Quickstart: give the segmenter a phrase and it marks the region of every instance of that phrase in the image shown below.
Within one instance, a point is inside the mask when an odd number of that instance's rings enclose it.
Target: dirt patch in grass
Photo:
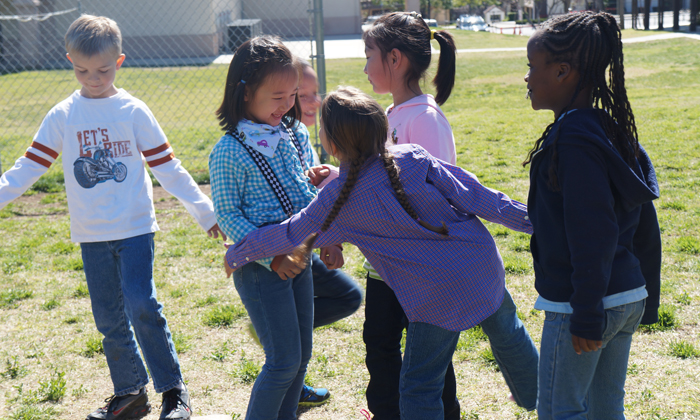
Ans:
[[[12,202],[13,210],[19,217],[55,216],[67,214],[68,210],[65,192],[55,193],[38,193],[20,196]],[[154,205],[156,210],[170,210],[182,205],[181,203],[161,186],[155,186],[153,189],[153,197]],[[209,197],[212,189],[208,184],[199,186],[202,191]]]

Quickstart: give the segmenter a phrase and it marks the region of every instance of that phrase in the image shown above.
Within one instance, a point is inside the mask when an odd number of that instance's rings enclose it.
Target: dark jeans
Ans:
[[[314,302],[314,328],[330,324],[353,314],[360,306],[362,302],[362,291],[359,285],[349,276],[339,269],[333,270],[329,270],[316,253],[312,253],[312,267]]]
[[[364,324],[363,337],[366,347],[366,365],[371,377],[366,392],[366,397],[369,409],[374,415],[373,420],[400,420],[399,393],[399,381],[402,367],[401,342],[403,330],[408,327],[408,320],[393,291],[386,283],[380,280],[373,279],[367,276],[366,304],[365,311],[366,319]],[[456,382],[453,366],[451,361],[447,368],[442,396],[445,416],[445,420],[460,420],[460,406],[456,396]]]

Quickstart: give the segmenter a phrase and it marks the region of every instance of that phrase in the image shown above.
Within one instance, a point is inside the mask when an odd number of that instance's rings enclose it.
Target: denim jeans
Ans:
[[[516,307],[507,288],[504,294],[503,301],[499,309],[480,324],[484,332],[488,337],[493,354],[504,378],[517,404],[528,410],[535,410],[537,401],[538,361],[539,357],[537,349],[527,330],[516,314]]]
[[[546,311],[541,346],[539,372],[539,391],[537,408],[539,420],[562,419],[615,419],[624,419],[624,387],[632,336],[639,324],[644,311],[645,300],[605,309],[605,325],[602,339],[603,347],[595,352],[582,352],[581,356],[574,352],[570,330],[570,315]]]
[[[365,321],[363,331],[363,339],[366,346],[366,364],[370,377],[366,392],[367,406],[374,416],[374,420],[401,420],[399,383],[402,366],[401,341],[403,330],[408,327],[408,320],[393,291],[384,281],[374,279],[368,276],[365,312]],[[449,420],[460,420],[460,406],[456,396],[456,383],[454,370],[450,359],[445,376],[442,392],[442,404],[444,408],[444,419]]]
[[[400,391],[400,411],[402,420],[444,420],[444,409],[442,398],[445,376],[448,366],[451,362],[459,337],[460,333],[451,331],[426,323],[412,323],[408,325],[406,336],[406,342],[399,387]]]
[[[313,296],[311,267],[308,267],[293,279],[281,280],[278,274],[256,263],[249,263],[234,272],[234,283],[242,301],[245,306],[265,352],[265,363],[253,386],[246,416],[246,420],[294,420],[308,363],[312,352]]]
[[[182,379],[179,363],[166,319],[162,312],[163,306],[157,301],[153,273],[154,249],[154,233],[121,240],[80,244],[87,283],[90,295],[93,315],[98,331],[104,335],[103,346],[116,396],[122,396],[140,389],[148,383],[148,375],[137,346],[136,339],[140,346],[157,393],[164,392],[178,385]]]
[[[333,270],[329,270],[316,253],[312,253],[312,266],[314,301],[314,328],[330,324],[353,314],[360,306],[362,302],[362,292],[360,286],[349,276],[339,269]]]

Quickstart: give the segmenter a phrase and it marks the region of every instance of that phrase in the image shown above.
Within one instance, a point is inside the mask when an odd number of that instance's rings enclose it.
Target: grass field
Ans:
[[[688,38],[625,46],[627,86],[638,125],[640,139],[656,165],[662,196],[657,202],[664,246],[661,323],[636,334],[628,370],[626,407],[629,419],[700,419],[700,140],[700,44]],[[0,418],[16,420],[81,419],[111,393],[111,385],[98,334],[92,320],[78,246],[69,242],[69,220],[64,192],[28,195],[0,210],[0,357]],[[231,281],[226,279],[221,268],[222,246],[199,231],[191,218],[177,201],[167,196],[157,200],[157,215],[162,230],[156,235],[157,247],[155,278],[176,343],[196,414],[226,413],[242,419],[252,383],[264,359],[262,352],[246,334],[247,317]],[[522,201],[527,199],[528,171],[519,164],[552,116],[549,112],[533,112],[524,98],[526,63],[523,52],[469,54],[458,57],[458,79],[452,96],[443,108],[455,132],[459,165],[477,174],[483,183]],[[178,151],[190,144],[206,156],[218,135],[213,117],[225,73],[224,66],[210,66],[177,74],[169,69],[122,69],[117,82],[150,105]],[[364,319],[362,307],[355,315],[315,332],[314,351],[307,382],[328,387],[334,395],[327,405],[303,412],[302,419],[360,419],[367,379],[361,333]],[[508,392],[481,333],[471,330],[462,334],[454,360],[464,419],[535,419],[535,414],[525,412],[507,400]],[[13,135],[2,137],[3,168],[12,164],[5,151],[12,142],[27,144],[37,126],[29,127],[21,116],[32,115],[40,120],[48,108],[76,87],[69,72],[39,72],[35,75],[23,74],[0,76],[0,94],[26,89],[26,100],[0,104],[0,117]],[[528,237],[489,223],[506,265],[508,286],[533,337],[538,343],[543,315],[531,309],[536,297]],[[328,86],[354,85],[369,93],[371,89],[362,71],[364,59],[328,61]],[[364,284],[360,253],[348,245],[345,270]],[[61,93],[32,93],[29,83],[42,83],[38,76],[60,79]],[[475,34],[493,38],[493,44],[524,43],[521,37]],[[166,108],[178,102],[186,104],[172,121],[162,121]],[[460,49],[486,40],[459,36]],[[392,99],[381,95],[380,102],[387,106]],[[155,407],[160,400],[149,386]],[[207,165],[192,164],[200,172]]]

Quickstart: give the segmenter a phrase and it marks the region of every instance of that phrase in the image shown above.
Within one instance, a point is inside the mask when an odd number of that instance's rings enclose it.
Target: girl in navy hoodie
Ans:
[[[658,320],[661,250],[659,225],[652,201],[658,197],[658,187],[652,163],[638,141],[635,120],[625,90],[621,35],[614,17],[606,13],[581,12],[551,19],[529,40],[527,50],[529,71],[525,78],[533,109],[554,111],[554,119],[534,145],[524,164],[530,164],[531,183],[528,201],[528,213],[534,229],[531,244],[535,273],[535,285],[539,295],[534,308],[546,311],[540,350],[538,404],[539,419],[624,419],[624,386],[632,335],[640,323],[653,323]]]

